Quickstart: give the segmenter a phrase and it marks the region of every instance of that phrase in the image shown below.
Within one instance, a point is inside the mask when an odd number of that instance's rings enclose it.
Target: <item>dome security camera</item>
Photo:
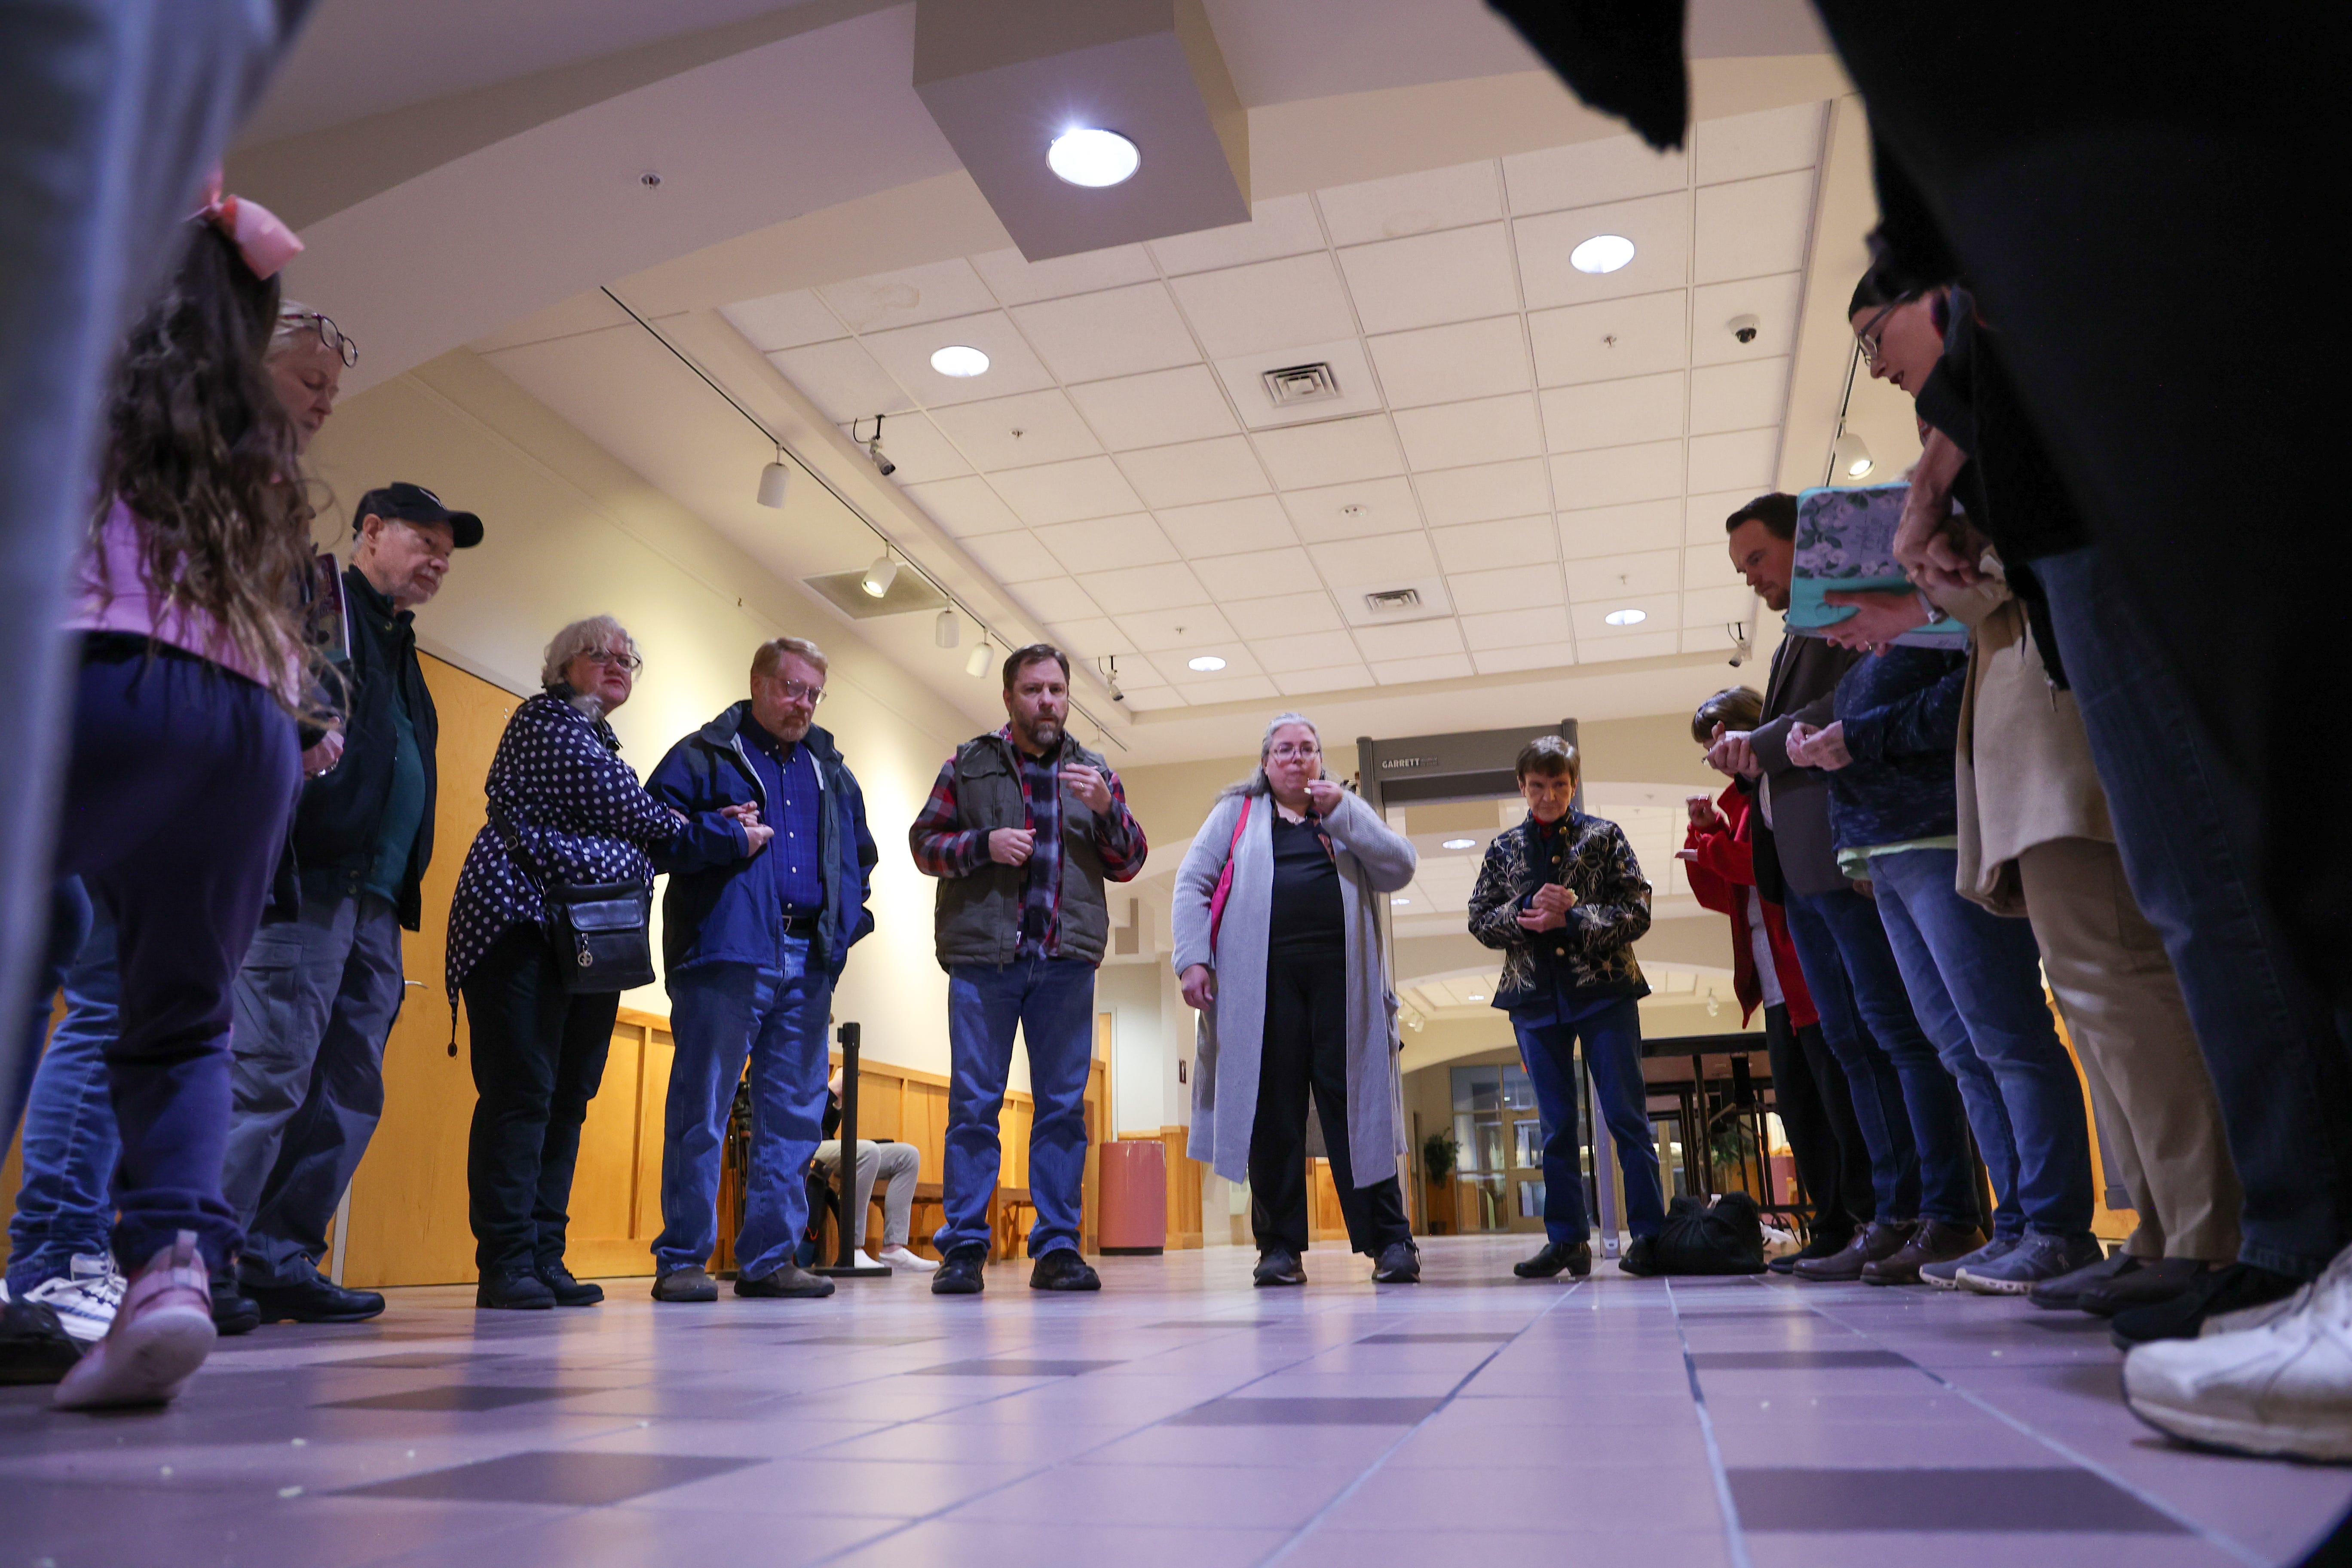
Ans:
[[[1755,341],[1760,330],[1760,321],[1755,314],[1743,314],[1732,318],[1727,324],[1727,328],[1738,342],[1743,345],[1750,344]]]

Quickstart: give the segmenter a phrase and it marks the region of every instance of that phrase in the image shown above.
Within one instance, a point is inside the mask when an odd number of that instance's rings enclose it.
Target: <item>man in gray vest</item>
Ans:
[[[908,836],[917,866],[940,880],[935,916],[938,960],[950,975],[951,1079],[942,1183],[945,1222],[933,1238],[945,1261],[931,1281],[934,1294],[979,1294],[991,1237],[988,1212],[1000,1165],[999,1120],[1017,1026],[1027,1047],[1034,1109],[1030,1162],[1032,1289],[1098,1290],[1100,1279],[1078,1252],[1087,1136],[1083,1102],[1090,1068],[1095,971],[1104,954],[1109,922],[1104,881],[1128,881],[1142,869],[1149,846],[1105,760],[1067,735],[1068,658],[1050,644],[1016,648],[1003,665],[1006,726],[963,744],[944,768]]]

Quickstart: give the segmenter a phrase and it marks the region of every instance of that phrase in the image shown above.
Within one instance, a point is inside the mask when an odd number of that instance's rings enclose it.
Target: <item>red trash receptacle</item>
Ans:
[[[1099,1148],[1099,1184],[1101,1207],[1097,1246],[1101,1254],[1158,1256],[1166,1249],[1166,1152],[1161,1142],[1140,1140],[1110,1140]]]

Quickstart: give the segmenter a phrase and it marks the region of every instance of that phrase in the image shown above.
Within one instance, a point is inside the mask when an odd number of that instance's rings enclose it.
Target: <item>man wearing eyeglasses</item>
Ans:
[[[667,1092],[661,1191],[664,1229],[654,1244],[657,1302],[709,1302],[718,1293],[707,1268],[716,1239],[715,1208],[726,1124],[749,1061],[751,1133],[742,1227],[735,1241],[737,1296],[810,1299],[832,1294],[832,1281],[800,1268],[793,1256],[807,1215],[804,1174],[821,1139],[828,1093],[827,1028],[832,994],[851,946],[874,928],[867,898],[877,851],[868,833],[860,789],[829,732],[812,722],[827,679],[826,656],[809,640],[783,637],[761,645],[752,660],[750,695],[672,747],[646,783],[655,798],[688,815],[732,814],[744,835],[744,855],[671,869],[664,904],[665,971],[676,1047]]]
[[[419,929],[422,879],[432,855],[437,719],[415,650],[413,613],[437,594],[455,552],[479,544],[484,530],[478,515],[447,508],[430,489],[400,481],[363,495],[354,513],[352,563],[340,576],[341,604],[328,635],[344,655],[330,702],[340,710],[341,756],[311,757],[274,898],[234,987],[234,1100],[223,1190],[247,1233],[236,1279],[215,1278],[215,1318],[231,1332],[263,1320],[349,1323],[383,1311],[380,1293],[341,1289],[319,1274],[330,1224],[383,1112],[383,1053],[404,992],[400,928]],[[313,318],[294,335],[302,347],[326,347]]]

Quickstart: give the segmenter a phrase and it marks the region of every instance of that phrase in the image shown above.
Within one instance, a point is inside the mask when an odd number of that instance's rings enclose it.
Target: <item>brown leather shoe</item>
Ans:
[[[1888,1258],[1903,1247],[1918,1226],[1917,1220],[1886,1221],[1874,1220],[1866,1225],[1845,1248],[1828,1258],[1800,1260],[1792,1272],[1798,1279],[1817,1282],[1850,1282],[1860,1278],[1865,1265]]]
[[[1919,1283],[1921,1265],[1952,1260],[1974,1251],[1985,1244],[1982,1233],[1974,1227],[1958,1227],[1931,1217],[1921,1220],[1908,1239],[1898,1250],[1879,1260],[1864,1263],[1858,1278],[1871,1285],[1895,1285]]]

